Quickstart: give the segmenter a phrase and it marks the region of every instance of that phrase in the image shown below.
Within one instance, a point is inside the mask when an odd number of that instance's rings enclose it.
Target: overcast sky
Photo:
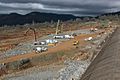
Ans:
[[[0,13],[11,13],[16,12],[22,14],[26,14],[33,11],[45,12],[60,13],[68,13],[76,15],[84,16],[85,15],[96,15],[109,12],[115,12],[120,10],[120,0],[0,0]]]

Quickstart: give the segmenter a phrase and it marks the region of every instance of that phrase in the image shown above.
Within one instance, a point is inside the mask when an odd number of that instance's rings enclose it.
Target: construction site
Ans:
[[[103,74],[98,75],[95,73],[99,73],[102,69],[102,68],[98,69],[99,71],[96,70],[96,67],[92,67],[92,65],[98,64],[100,63],[103,65],[105,65],[100,62],[95,60],[99,59],[104,55],[108,55],[106,54],[102,54],[106,51],[102,52],[102,51],[106,49],[105,46],[111,44],[110,40],[115,33],[118,28],[119,24],[111,21],[106,21],[106,23],[98,20],[99,21],[92,21],[81,23],[83,22],[77,21],[67,21],[63,22],[59,20],[58,21],[57,23],[51,24],[52,23],[46,24],[42,23],[40,24],[24,25],[17,27],[0,27],[0,80],[103,80],[101,79],[97,79],[97,75],[98,77]],[[111,52],[108,52],[111,54],[108,56],[112,56]],[[112,50],[111,46],[110,48],[109,46],[110,51]],[[103,79],[106,80],[110,80],[110,78],[108,79]],[[117,35],[115,38],[119,38]],[[92,72],[93,68],[95,68],[94,71],[93,70]],[[104,70],[103,68],[103,72],[104,74]]]

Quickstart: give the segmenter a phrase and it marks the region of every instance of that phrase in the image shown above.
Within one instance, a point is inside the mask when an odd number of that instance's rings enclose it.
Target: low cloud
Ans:
[[[42,12],[47,12],[58,13],[62,13],[66,14],[67,13],[77,15],[98,15],[104,13],[111,12],[115,12],[120,10],[119,7],[120,9],[120,1],[118,0],[98,0],[100,1],[96,0],[25,0],[27,1],[23,0],[0,0],[0,13],[8,13],[15,12],[25,14],[29,12],[35,11]]]

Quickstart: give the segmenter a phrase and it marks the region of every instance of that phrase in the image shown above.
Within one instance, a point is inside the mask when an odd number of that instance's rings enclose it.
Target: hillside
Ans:
[[[37,23],[47,22],[56,21],[59,19],[63,21],[71,20],[72,19],[76,19],[77,17],[72,15],[66,14],[60,14],[46,13],[35,12],[31,12],[31,13],[24,15],[19,14],[15,13],[7,14],[0,14],[0,26],[7,25],[15,25],[19,24],[22,25],[28,23],[32,23],[33,21]]]

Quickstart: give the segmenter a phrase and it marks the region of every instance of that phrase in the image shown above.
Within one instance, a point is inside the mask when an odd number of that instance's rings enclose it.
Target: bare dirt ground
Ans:
[[[92,38],[96,37],[97,34],[82,34],[80,35],[76,37],[74,37],[76,38],[68,41],[63,42],[59,44],[55,47],[51,48],[46,52],[45,52],[42,54],[37,54],[34,52],[27,54],[14,56],[4,60],[0,61],[0,63],[6,63],[11,62],[22,59],[27,58],[31,58],[37,56],[50,54],[55,53],[61,51],[65,51],[63,52],[68,51],[69,51],[73,49],[74,49],[74,47],[72,43],[76,40],[80,42],[78,43],[82,46],[88,45],[87,44],[84,40],[84,39],[90,37],[94,37]]]
[[[99,33],[103,32],[107,32],[110,31],[110,28],[106,29],[100,29],[99,32],[94,33],[90,34],[80,34],[73,39],[72,39],[65,41],[61,42],[54,47],[49,49],[48,51],[38,54],[37,54],[33,51],[29,53],[20,55],[13,56],[6,58],[2,60],[0,60],[1,65],[3,63],[9,63],[21,60],[22,59],[28,58],[34,60],[31,62],[35,63],[40,66],[40,65],[44,66],[60,62],[60,65],[63,65],[63,62],[68,59],[77,60],[79,57],[79,60],[88,59],[85,57],[89,57],[91,55],[86,53],[87,51],[84,52],[84,54],[80,52],[81,50],[81,46],[84,47],[88,46],[90,43],[91,45],[91,43],[84,40],[86,38],[92,37],[95,38],[97,37]],[[12,50],[13,49],[18,45],[21,43],[26,43],[33,42],[34,40],[33,36],[33,32],[31,30],[27,35],[26,37],[25,34],[24,34],[27,29],[28,28],[24,28],[22,29],[16,28],[15,30],[11,31],[10,29],[6,30],[8,32],[3,31],[2,33],[1,31],[0,38],[0,52],[1,54],[6,51],[8,50]],[[49,28],[36,28],[37,30],[37,37],[39,38],[46,35],[53,33],[55,33],[55,29],[51,28],[47,27]],[[82,29],[80,30],[86,29],[90,30],[90,28],[94,28],[89,26],[87,27],[77,27],[77,29]],[[79,45],[77,47],[73,45],[74,40],[75,41],[79,41]],[[69,31],[69,30],[69,29],[67,26],[64,30],[65,31]],[[76,30],[76,27],[74,28],[70,29],[70,30]]]

